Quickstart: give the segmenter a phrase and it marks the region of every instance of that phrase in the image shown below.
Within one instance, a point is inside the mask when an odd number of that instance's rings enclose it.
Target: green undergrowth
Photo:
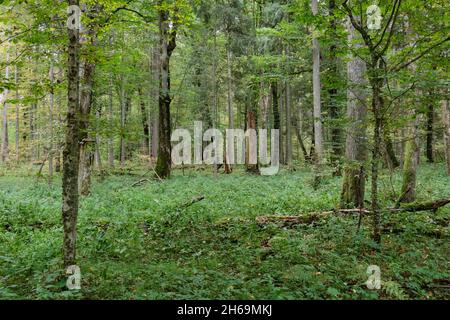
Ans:
[[[82,274],[82,290],[67,292],[61,264],[62,229],[60,211],[61,190],[58,176],[52,186],[32,175],[13,176],[5,172],[0,178],[0,298],[9,299],[346,299],[447,299],[450,291],[442,287],[442,281],[450,277],[448,269],[449,251],[448,223],[450,205],[435,212],[403,213],[383,212],[384,235],[380,248],[370,240],[370,217],[363,218],[361,231],[357,232],[358,216],[337,216],[309,225],[282,226],[273,224],[259,225],[255,218],[262,215],[291,215],[332,209],[339,204],[341,179],[326,176],[316,190],[312,187],[314,179],[312,171],[304,169],[293,172],[284,171],[273,177],[247,175],[241,171],[215,177],[208,171],[189,170],[175,171],[171,179],[163,182],[148,181],[137,187],[131,186],[141,178],[137,175],[112,175],[94,179],[92,194],[81,200],[78,224],[77,262]],[[450,182],[441,165],[424,165],[419,168],[417,192],[419,200],[439,199],[450,196]],[[401,186],[401,173],[383,172],[380,183],[382,205],[386,208],[394,205]],[[370,290],[365,286],[368,265],[381,266],[382,290]],[[201,195],[206,199],[187,206],[192,199]]]

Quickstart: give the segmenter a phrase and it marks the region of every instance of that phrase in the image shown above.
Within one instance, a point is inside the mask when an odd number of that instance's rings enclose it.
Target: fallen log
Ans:
[[[444,198],[446,199],[442,199],[434,201],[419,203],[402,204],[399,208],[392,208],[389,210],[394,211],[407,212],[428,211],[435,211],[444,206],[450,203],[450,198]]]
[[[369,215],[371,211],[364,209],[335,209],[330,211],[317,212],[288,216],[275,215],[259,216],[256,219],[259,224],[276,223],[282,223],[287,225],[298,224],[310,224],[321,219],[327,218],[332,215],[342,214],[340,215],[351,214]],[[421,203],[415,203],[404,205],[399,208],[389,208],[386,210],[395,213],[406,212],[434,211],[450,203],[450,198],[447,198],[434,201]]]

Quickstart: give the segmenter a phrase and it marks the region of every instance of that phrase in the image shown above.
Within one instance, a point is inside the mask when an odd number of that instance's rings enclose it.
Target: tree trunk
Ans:
[[[91,176],[94,154],[92,144],[95,140],[91,139],[88,132],[90,124],[90,117],[92,106],[93,85],[95,69],[95,65],[93,62],[86,60],[84,64],[84,72],[80,98],[81,117],[80,126],[81,133],[80,146],[79,178],[79,191],[81,195],[89,195],[91,191]]]
[[[433,146],[433,136],[434,114],[434,108],[433,101],[429,101],[431,102],[428,104],[427,117],[427,124],[426,145],[426,151],[427,161],[430,163],[434,163]],[[432,99],[433,92],[430,92],[430,99]]]
[[[250,146],[251,137],[246,138],[247,143],[246,144],[246,160],[247,166],[246,171],[250,173],[259,174],[259,168],[257,162],[257,139],[256,134],[253,138],[255,139],[252,142],[253,146]],[[256,132],[256,119],[255,112],[252,110],[248,110],[246,115],[247,123],[246,128],[247,126],[247,130],[251,129],[255,130],[255,134]],[[252,157],[252,154],[255,161],[251,161],[257,163],[250,163],[250,161]],[[251,147],[254,147],[253,152],[251,151]]]
[[[15,96],[16,101],[15,108],[15,144],[16,160],[19,164],[20,158],[20,108],[19,99],[18,78],[18,67],[16,63],[15,68],[15,87],[16,85]],[[16,55],[17,57],[17,53],[16,51]]]
[[[336,4],[335,0],[329,0],[329,13],[331,17],[330,27],[332,32],[333,38],[329,50],[329,54],[330,76],[332,85],[328,91],[329,95],[328,113],[331,121],[331,144],[332,148],[331,157],[331,162],[333,166],[334,174],[338,176],[341,175],[341,158],[343,154],[343,131],[339,122],[341,118],[341,112],[337,100],[338,90],[337,85],[339,77],[338,68],[337,47],[336,43],[338,38],[336,32],[337,21],[335,16]]]
[[[292,147],[292,112],[291,108],[292,108],[291,104],[292,100],[291,93],[291,89],[289,81],[286,81],[286,93],[285,91],[286,99],[286,162],[288,166],[289,169],[292,169],[293,165],[292,160],[292,156],[293,152]]]
[[[142,89],[140,86],[138,89],[138,93],[140,100],[141,121],[143,129],[143,154],[146,155],[150,155],[150,149],[149,151],[150,143],[150,132],[148,115],[147,110],[144,99]]]
[[[323,163],[324,154],[323,141],[322,125],[321,104],[321,90],[320,67],[320,49],[318,39],[315,37],[313,37],[313,84],[314,124],[315,158],[317,167],[320,167]],[[318,15],[318,0],[312,0],[312,9],[313,15]]]
[[[411,122],[409,133],[409,137],[406,146],[404,158],[403,171],[403,180],[401,194],[398,203],[407,203],[415,201],[416,197],[416,175],[418,163],[419,145],[418,133],[419,117],[415,111],[414,113],[415,119]]]
[[[273,116],[274,120],[273,127],[276,131],[281,129],[281,123],[279,105],[278,85],[278,81],[273,81],[271,84],[272,104],[272,108]],[[281,150],[281,145],[282,135],[280,131],[280,138],[279,136],[280,142],[280,152]]]
[[[125,136],[126,114],[126,102],[125,81],[123,74],[122,77],[120,87],[120,124],[121,128],[120,139],[120,167],[124,169],[126,158],[126,151]]]
[[[108,160],[110,168],[114,168],[114,146],[112,134],[113,129],[114,125],[113,102],[113,86],[112,75],[110,76],[109,87],[109,94],[108,115],[108,123],[109,127],[108,140]]]
[[[78,184],[80,128],[78,120],[81,114],[79,99],[79,30],[68,29],[69,44],[68,49],[68,100],[67,123],[65,145],[63,156],[62,201],[62,211],[64,234],[63,248],[64,264],[67,267],[75,264],[76,258],[76,227],[78,212],[79,201]],[[79,5],[79,0],[68,0],[68,5]]]
[[[3,128],[2,135],[2,139],[1,158],[2,162],[6,162],[6,161],[8,157],[9,149],[8,126],[8,104],[7,102],[9,90],[7,89],[6,88],[2,95],[3,108],[2,119],[2,130]],[[9,76],[9,56],[8,47],[6,50],[6,62],[5,75],[5,79],[8,80]]]
[[[442,101],[442,115],[443,127],[444,149],[446,165],[446,171],[449,176],[450,174],[450,118],[449,113],[448,100],[446,99]]]
[[[50,89],[50,93],[49,98],[50,102],[49,107],[49,119],[50,135],[50,139],[48,155],[49,169],[49,184],[51,184],[52,183],[54,167],[53,164],[54,144],[53,146],[54,134],[53,125],[54,103],[54,73],[53,62],[51,62],[49,73],[50,83],[51,88]]]
[[[161,8],[159,12],[160,48],[161,52],[160,61],[160,83],[159,106],[159,142],[158,157],[155,171],[159,178],[166,178],[170,176],[171,172],[171,125],[170,106],[172,98],[171,99],[170,74],[170,59],[172,54],[176,47],[176,29],[174,25],[171,29],[169,26],[170,21],[168,12]]]
[[[383,140],[387,158],[388,163],[389,161],[389,166],[393,169],[397,168],[401,165],[400,164],[395,154],[394,147],[392,140],[389,133],[386,128],[384,128],[383,133]]]
[[[381,214],[378,202],[378,177],[380,161],[380,147],[382,140],[381,134],[383,121],[382,110],[383,106],[382,89],[383,80],[381,75],[383,71],[379,66],[380,62],[378,58],[372,58],[372,67],[369,73],[371,76],[372,100],[372,110],[375,120],[373,131],[373,147],[371,165],[371,202],[372,216],[373,238],[374,241],[379,244],[381,243]]]
[[[349,126],[346,141],[346,154],[345,152],[346,163],[343,176],[343,183],[341,197],[341,207],[353,207],[364,208],[365,184],[365,167],[364,163],[367,159],[367,137],[366,133],[367,123],[366,124],[367,112],[366,102],[367,96],[365,89],[367,82],[365,78],[366,68],[366,64],[362,59],[352,56],[349,60],[347,67],[348,80],[347,101],[347,117],[349,122]],[[351,45],[355,37],[355,28],[348,22],[348,41]]]

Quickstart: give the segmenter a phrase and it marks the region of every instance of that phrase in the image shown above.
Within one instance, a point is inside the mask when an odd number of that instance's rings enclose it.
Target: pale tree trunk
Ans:
[[[169,15],[168,11],[161,9],[159,12],[159,23],[161,51],[160,67],[160,83],[159,106],[159,142],[158,157],[155,171],[159,178],[166,178],[170,177],[171,171],[171,126],[170,105],[172,100],[171,95],[170,66],[170,59],[172,54],[176,47],[176,27],[174,24],[170,29],[169,22]]]
[[[230,129],[234,129],[234,113],[233,100],[232,69],[232,53],[231,48],[227,48],[227,74],[228,86],[227,101],[229,124],[228,128]]]
[[[19,162],[20,160],[20,108],[19,99],[18,78],[18,67],[16,63],[15,68],[15,84],[16,88],[15,93],[16,102],[15,107],[15,143],[16,161]],[[16,55],[17,57],[17,53],[16,51]]]
[[[300,105],[298,112],[298,117],[296,116],[293,117],[293,121],[296,123],[295,130],[298,142],[304,158],[305,163],[310,163],[311,161],[310,157],[307,151],[304,143],[302,133],[303,135],[303,128],[302,123],[303,119],[301,107]]]
[[[68,29],[69,44],[68,49],[68,99],[67,122],[65,145],[63,156],[62,203],[62,211],[64,234],[63,249],[64,263],[65,267],[76,264],[76,226],[78,214],[79,204],[78,182],[80,129],[78,120],[81,114],[79,99],[79,69],[80,65],[79,58],[79,31]],[[79,5],[79,0],[68,0],[68,5]]]
[[[102,163],[100,146],[101,144],[101,138],[99,134],[97,132],[95,135],[95,163],[97,167],[100,172],[102,171]],[[97,121],[100,121],[102,113],[100,109],[99,108],[96,112],[96,117]]]
[[[446,99],[442,101],[442,115],[443,127],[444,149],[446,165],[446,171],[449,176],[450,174],[450,119],[448,101],[447,99]]]
[[[285,111],[286,115],[286,162],[290,170],[293,166],[292,159],[292,152],[293,154],[292,145],[292,104],[291,87],[289,79],[285,83],[285,95],[286,107]],[[290,53],[289,46],[287,46],[286,53],[289,61]],[[290,69],[288,65],[288,70]]]
[[[92,166],[94,158],[94,153],[92,150],[92,142],[96,142],[89,135],[90,117],[92,106],[93,82],[94,82],[95,64],[87,59],[84,63],[84,70],[80,99],[80,104],[82,116],[80,122],[81,131],[79,173],[79,189],[80,195],[89,195],[91,191],[91,182]]]
[[[53,143],[54,137],[53,120],[54,110],[54,72],[53,61],[51,61],[50,69],[49,72],[50,84],[50,88],[49,101],[50,99],[49,108],[49,118],[50,136],[49,151],[48,155],[49,171],[49,184],[51,184],[53,179],[53,173],[54,169],[53,162],[54,147]]]
[[[57,149],[55,155],[56,155],[55,168],[55,172],[60,173],[61,171],[61,148],[63,145],[58,134],[58,144]],[[59,91],[58,92],[56,97],[56,101],[58,108],[58,126],[63,126],[62,113],[62,105],[61,107],[62,102],[61,95]],[[58,68],[58,77],[59,81],[63,82],[62,68]]]
[[[320,49],[318,39],[315,37],[313,37],[313,82],[314,126],[314,131],[315,153],[315,157],[316,165],[320,167],[323,163],[324,156],[323,139],[322,126],[321,103],[321,90],[320,67]],[[312,0],[312,9],[313,15],[318,15],[318,0]]]
[[[6,101],[8,98],[9,91],[7,88],[3,93],[3,99],[1,99],[3,103],[2,122],[2,139],[1,158],[2,162],[6,162],[6,161],[8,157],[9,149],[8,126],[8,104]],[[6,50],[6,62],[5,75],[5,79],[8,80],[9,76],[9,53],[7,48]]]
[[[403,180],[401,192],[401,195],[398,202],[401,203],[406,203],[415,201],[416,197],[416,179],[419,155],[420,155],[419,142],[418,132],[419,120],[420,117],[417,114],[417,112],[413,111],[414,118],[410,125],[409,133],[409,137],[407,142],[405,151],[403,169]]]
[[[158,157],[159,139],[159,88],[160,66],[160,59],[159,61],[160,48],[159,44],[153,48],[152,59],[152,66],[153,86],[153,90],[149,90],[153,93],[152,101],[154,101],[154,106],[151,113],[152,114],[151,125],[151,155],[152,159],[156,159]]]
[[[126,157],[126,149],[124,133],[125,135],[126,113],[126,103],[125,82],[125,78],[122,74],[122,77],[120,87],[120,123],[121,127],[120,144],[120,167],[124,169]]]
[[[113,86],[112,75],[110,76],[109,87],[109,94],[108,115],[108,122],[109,126],[108,141],[108,160],[110,168],[114,168],[114,148],[113,139],[111,134],[113,130],[114,125],[113,121],[114,117],[113,112]]]
[[[259,167],[257,163],[250,163],[252,158],[251,153],[251,148],[250,144],[254,143],[255,146],[254,150],[256,150],[257,146],[257,140],[255,135],[255,140],[251,141],[251,137],[247,137],[246,140],[246,171],[250,173],[259,174]],[[255,112],[254,112],[251,107],[247,112],[246,118],[247,122],[246,125],[247,129],[252,129],[256,131],[256,119]],[[257,156],[257,151],[252,154]],[[252,159],[255,160],[257,159]],[[254,162],[256,161],[251,161]]]
[[[426,145],[426,151],[427,161],[430,163],[434,163],[433,144],[433,138],[434,116],[434,107],[432,99],[434,94],[433,90],[430,90],[429,95],[431,100],[428,104],[427,113],[427,124]]]
[[[234,95],[233,97],[232,76],[232,53],[231,48],[227,47],[227,103],[228,121],[229,119],[228,128],[230,129],[234,129],[234,108],[233,103]],[[225,173],[229,174],[233,171],[230,161],[232,159],[228,159],[228,155],[226,152],[224,157],[225,169]]]
[[[367,96],[365,89],[367,82],[365,78],[366,68],[365,62],[361,59],[355,56],[351,56],[347,64],[348,85],[347,96],[347,116],[349,124],[346,141],[346,153],[345,151],[346,164],[344,168],[341,198],[341,207],[355,207],[364,208],[365,184],[365,170],[364,163],[367,159],[367,137],[366,130],[367,124],[366,120],[367,114],[367,108],[366,104]],[[352,45],[356,35],[355,29],[351,23],[347,24],[349,46]]]

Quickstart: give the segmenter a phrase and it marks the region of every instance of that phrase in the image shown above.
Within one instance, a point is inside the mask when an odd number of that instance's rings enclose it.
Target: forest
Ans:
[[[450,198],[449,27],[450,2],[443,0],[79,0],[0,0],[0,300],[329,300],[446,300],[450,298],[449,243]]]

